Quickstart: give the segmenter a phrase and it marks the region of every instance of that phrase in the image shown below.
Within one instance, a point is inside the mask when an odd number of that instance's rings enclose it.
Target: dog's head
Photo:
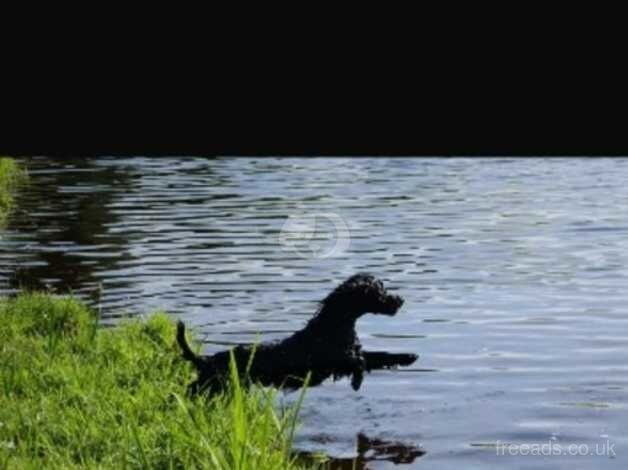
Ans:
[[[404,301],[400,296],[391,294],[385,289],[383,283],[378,279],[372,275],[367,273],[359,273],[347,279],[322,301],[322,306],[326,307],[349,314],[356,318],[367,313],[394,315],[402,305]]]

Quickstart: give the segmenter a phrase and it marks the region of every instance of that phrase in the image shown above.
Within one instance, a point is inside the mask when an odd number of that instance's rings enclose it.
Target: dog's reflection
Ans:
[[[411,464],[418,458],[424,455],[426,451],[417,447],[393,441],[389,441],[371,438],[360,432],[357,436],[357,457],[353,458],[328,458],[320,468],[332,470],[369,470],[369,462],[384,461],[390,462],[396,464]],[[316,460],[314,454],[307,452],[300,452],[298,456],[308,463]]]

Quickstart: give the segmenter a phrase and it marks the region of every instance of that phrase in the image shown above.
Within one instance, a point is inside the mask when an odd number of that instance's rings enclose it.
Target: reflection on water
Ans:
[[[102,158],[60,161],[45,157],[27,159],[32,186],[18,197],[18,209],[0,241],[0,294],[12,294],[21,286],[48,287],[96,302],[99,285],[104,322],[114,324],[120,316],[162,308],[199,329],[209,354],[234,343],[281,338],[302,327],[316,309],[316,302],[356,271],[371,271],[397,290],[407,301],[395,318],[364,316],[357,325],[364,349],[416,353],[421,358],[409,368],[371,373],[357,393],[344,380],[308,390],[296,443],[304,451],[324,451],[337,456],[355,455],[355,429],[384,441],[400,442],[428,451],[422,458],[398,466],[438,468],[624,468],[628,449],[626,433],[628,378],[628,184],[628,159],[360,159]],[[320,256],[331,241],[323,224],[308,242],[320,244],[310,251],[285,249],[280,240],[287,219],[304,215],[333,214],[345,222],[351,242],[337,258]],[[495,455],[495,442],[595,445],[607,439],[614,443],[617,457]],[[395,462],[373,460],[368,468],[387,468]]]
[[[20,245],[19,253],[4,253],[9,269],[5,271],[13,289],[25,288],[40,289],[49,286],[59,286],[63,289],[95,289],[94,269],[101,270],[114,268],[120,260],[125,258],[126,237],[107,232],[107,227],[120,221],[120,216],[110,209],[117,192],[128,192],[133,178],[123,170],[112,168],[100,168],[91,160],[66,161],[59,163],[46,159],[44,163],[36,160],[26,166],[36,168],[40,164],[44,169],[34,171],[36,175],[32,185],[19,196],[19,213],[13,225],[20,231],[13,234],[6,243]]]
[[[425,451],[411,445],[405,445],[402,443],[370,438],[359,432],[357,438],[357,455],[354,457],[338,457],[325,460],[325,468],[329,470],[366,470],[372,467],[370,462],[389,462],[395,464],[413,464],[417,458],[425,454]],[[301,452],[298,456],[305,462],[317,462],[315,453]]]

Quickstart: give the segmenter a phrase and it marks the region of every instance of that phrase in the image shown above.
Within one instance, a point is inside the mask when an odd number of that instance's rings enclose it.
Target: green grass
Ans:
[[[13,159],[6,157],[0,157],[0,227],[2,227],[6,222],[8,215],[14,204],[14,200],[13,195],[19,184],[25,181],[27,177],[26,171],[19,166]]]
[[[43,293],[24,293],[13,299],[0,299],[0,469],[69,469],[78,468],[117,469],[146,468],[169,469],[288,469],[299,468],[290,448],[298,408],[276,411],[274,391],[255,387],[246,391],[240,386],[236,371],[232,370],[231,392],[210,400],[185,396],[185,388],[194,375],[190,364],[182,360],[175,339],[175,325],[165,314],[157,313],[144,320],[127,320],[115,328],[99,328],[96,316],[77,300]]]

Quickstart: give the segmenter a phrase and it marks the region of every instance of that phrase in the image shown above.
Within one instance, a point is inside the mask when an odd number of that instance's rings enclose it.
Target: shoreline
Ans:
[[[0,388],[0,468],[130,468],[276,468],[289,469],[308,468],[298,461],[291,446],[296,423],[298,408],[279,414],[274,407],[275,391],[254,387],[249,391],[242,390],[236,377],[232,379],[231,398],[221,395],[211,399],[187,397],[185,390],[193,375],[192,368],[182,358],[175,340],[175,322],[163,313],[156,313],[143,320],[128,320],[113,328],[99,328],[97,315],[76,299],[39,292],[20,293],[16,298],[0,298]]]

